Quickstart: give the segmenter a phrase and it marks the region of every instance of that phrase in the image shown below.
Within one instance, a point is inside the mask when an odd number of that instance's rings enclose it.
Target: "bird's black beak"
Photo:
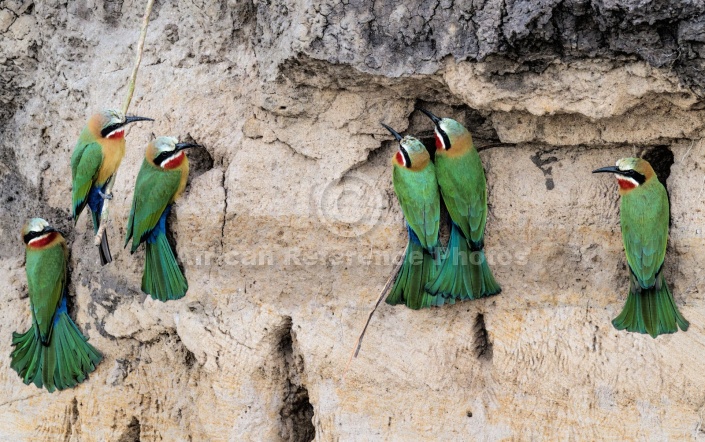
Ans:
[[[397,132],[389,126],[383,123],[379,123],[384,127],[394,136],[397,141],[401,141],[403,137]]]
[[[423,113],[433,121],[436,126],[439,126],[441,119],[436,116],[430,112],[426,110],[421,108],[416,108]]]
[[[135,116],[126,116],[123,125],[125,125],[136,122],[141,121],[154,121],[154,119],[149,118],[145,117]]]
[[[614,166],[607,166],[609,167],[605,167],[597,169],[592,171],[592,173],[621,173],[620,169],[618,167]]]
[[[197,144],[191,143],[177,143],[174,151],[177,152],[185,149],[197,147],[202,147],[202,146]]]

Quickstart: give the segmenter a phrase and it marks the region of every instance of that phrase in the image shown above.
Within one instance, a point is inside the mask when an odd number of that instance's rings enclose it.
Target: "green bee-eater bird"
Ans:
[[[626,303],[620,315],[612,321],[615,328],[632,332],[647,333],[654,338],[661,334],[670,334],[678,331],[678,327],[685,332],[688,328],[689,324],[679,312],[662,272],[667,244],[669,225],[669,203],[665,188],[659,181],[651,165],[645,160],[638,158],[622,158],[615,165],[598,169],[592,173],[614,173],[620,188],[619,192],[621,196],[620,217],[623,242],[630,272],[630,289]]]
[[[159,137],[149,143],[143,163],[137,177],[133,198],[132,208],[129,216],[125,247],[133,237],[131,253],[135,252],[140,243],[146,242],[146,254],[144,271],[142,281],[142,290],[154,298],[163,301],[178,299],[184,296],[188,288],[187,281],[181,271],[166,236],[166,222],[173,203],[182,193],[187,183],[189,164],[183,149],[200,146],[189,143],[177,143],[178,139],[171,137]]]
[[[427,289],[433,294],[441,294],[462,300],[479,298],[499,293],[501,288],[494,278],[486,260],[484,252],[484,234],[487,212],[487,191],[484,170],[478,152],[474,147],[471,135],[465,127],[455,120],[448,118],[440,119],[427,110],[419,109],[432,120],[435,125],[436,150],[435,155],[436,174],[442,197],[452,221],[451,233],[447,252],[436,280],[428,285]]]
[[[22,229],[23,240],[26,245],[26,270],[32,320],[32,325],[28,331],[22,334],[13,333],[11,360],[11,367],[16,371],[26,384],[33,383],[40,388],[44,386],[49,392],[73,387],[85,380],[87,375],[93,371],[102,358],[99,352],[89,344],[68,315],[66,306],[67,284],[66,262],[67,258],[67,247],[63,236],[49,225],[43,218],[33,218]]]
[[[392,289],[386,300],[388,304],[394,305],[403,303],[413,309],[427,308],[436,305],[442,305],[444,301],[442,297],[429,294],[424,286],[435,278],[438,265],[433,256],[437,254],[440,214],[440,197],[434,167],[429,154],[424,145],[418,140],[410,136],[404,138],[390,127],[383,124],[399,143],[399,149],[392,159],[393,171],[393,186],[406,221],[409,239],[405,257]]]
[[[72,179],[72,204],[74,221],[76,221],[87,204],[92,214],[94,233],[98,232],[104,199],[111,199],[112,195],[105,194],[107,185],[112,181],[125,153],[125,126],[130,123],[141,121],[154,121],[149,118],[133,116],[124,116],[119,110],[105,110],[90,117],[80,135],[71,159]],[[106,233],[104,230],[99,249],[101,264],[104,265],[112,261]]]

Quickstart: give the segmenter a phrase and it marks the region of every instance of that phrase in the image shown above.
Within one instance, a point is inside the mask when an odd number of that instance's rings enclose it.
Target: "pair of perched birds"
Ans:
[[[450,118],[439,118],[428,111],[422,110],[435,124],[435,163],[431,161],[430,155],[422,142],[411,136],[403,137],[392,128],[383,124],[399,143],[399,150],[393,158],[393,185],[408,226],[409,241],[401,268],[386,302],[393,305],[403,303],[413,309],[438,306],[458,300],[475,299],[499,293],[501,289],[491,273],[484,252],[484,234],[487,212],[487,192],[484,170],[479,156],[473,145],[471,134],[463,125]],[[439,238],[441,195],[452,221],[448,247],[442,249]]]
[[[433,121],[436,147],[434,162],[422,142],[411,136],[403,137],[390,127],[383,124],[399,143],[399,149],[393,157],[393,185],[408,227],[409,240],[406,254],[395,283],[386,301],[392,305],[403,303],[414,310],[467,299],[475,299],[499,293],[501,289],[491,273],[484,254],[484,233],[487,211],[487,194],[484,170],[470,133],[461,123],[449,118],[439,118],[426,110],[418,109]],[[624,309],[612,322],[616,329],[649,334],[653,337],[678,331],[678,326],[684,331],[690,326],[678,310],[663,274],[669,223],[669,205],[666,191],[648,162],[638,158],[623,158],[613,166],[596,169],[594,173],[614,173],[620,186],[621,204],[620,215],[624,246],[630,271],[630,290]],[[439,242],[440,208],[441,196],[452,221],[448,246],[444,249]]]
[[[13,333],[13,347],[11,367],[16,370],[26,384],[33,383],[50,391],[72,387],[83,381],[102,359],[100,353],[88,343],[69,316],[66,309],[68,248],[64,237],[44,219],[34,217],[23,227],[22,235],[26,248],[26,269],[32,318],[32,327],[23,334]],[[125,246],[133,239],[131,250],[133,253],[142,242],[146,243],[146,257],[141,289],[156,299],[164,301],[183,297],[188,289],[188,284],[180,269],[166,236],[166,222],[171,206],[184,190],[187,181],[189,166],[184,150],[198,145],[190,143],[179,143],[174,137],[159,137],[148,144],[144,160],[137,178],[131,211],[129,216]],[[139,121],[154,121],[148,118],[123,115],[120,111],[108,110],[92,116],[81,133],[71,159],[73,183],[73,215],[75,222],[87,205],[91,212],[95,234],[99,231],[104,201],[113,197],[108,192],[125,152],[125,125]],[[99,250],[101,265],[112,261],[106,234],[103,229]]]

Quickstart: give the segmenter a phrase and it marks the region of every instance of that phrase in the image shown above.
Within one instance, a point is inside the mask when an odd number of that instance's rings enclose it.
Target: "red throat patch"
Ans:
[[[57,232],[51,232],[47,234],[34,239],[28,242],[28,246],[35,248],[40,248],[45,246],[53,241],[57,237]]]
[[[119,139],[124,138],[125,131],[124,130],[119,130],[115,132],[114,132],[107,137],[109,139]]]
[[[624,190],[628,190],[632,189],[636,187],[635,183],[629,180],[618,178],[617,179],[618,183],[621,189]]]
[[[436,150],[443,150],[444,148],[443,143],[438,133],[435,133],[435,144]]]
[[[396,152],[395,158],[398,164],[403,165],[404,165],[404,161],[402,153],[399,151]]]
[[[170,159],[164,163],[162,167],[165,169],[173,169],[179,166],[180,166],[184,159],[184,152],[179,152],[176,156]]]

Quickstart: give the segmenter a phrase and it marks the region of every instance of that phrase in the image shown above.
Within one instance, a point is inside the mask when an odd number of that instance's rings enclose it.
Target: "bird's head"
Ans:
[[[468,149],[473,147],[472,137],[469,131],[459,122],[450,118],[440,118],[428,111],[423,109],[418,109],[433,121],[434,125],[436,152],[443,154],[447,152],[448,154],[459,153],[463,153]]]
[[[134,116],[124,116],[121,111],[111,109],[102,111],[93,115],[89,121],[88,127],[92,134],[97,139],[108,139],[115,140],[124,138],[125,125],[139,121],[154,121],[153,119],[144,117]]]
[[[146,157],[154,165],[164,169],[172,169],[181,165],[185,157],[184,149],[201,146],[191,143],[178,143],[178,139],[174,137],[161,136],[150,142],[147,149]]]
[[[38,248],[36,247],[41,247],[53,241],[60,233],[53,228],[47,221],[41,218],[32,218],[22,227],[22,238],[24,243],[28,246]]]
[[[623,158],[617,161],[615,166],[609,166],[594,170],[593,173],[613,173],[617,179],[620,189],[620,193],[624,193],[642,185],[651,178],[656,176],[652,167],[647,161],[640,158],[631,158]]]
[[[382,123],[382,124],[395,138],[399,143],[399,148],[393,160],[397,165],[416,171],[421,170],[427,165],[430,160],[430,156],[427,150],[421,141],[411,136],[403,137],[392,128]]]

